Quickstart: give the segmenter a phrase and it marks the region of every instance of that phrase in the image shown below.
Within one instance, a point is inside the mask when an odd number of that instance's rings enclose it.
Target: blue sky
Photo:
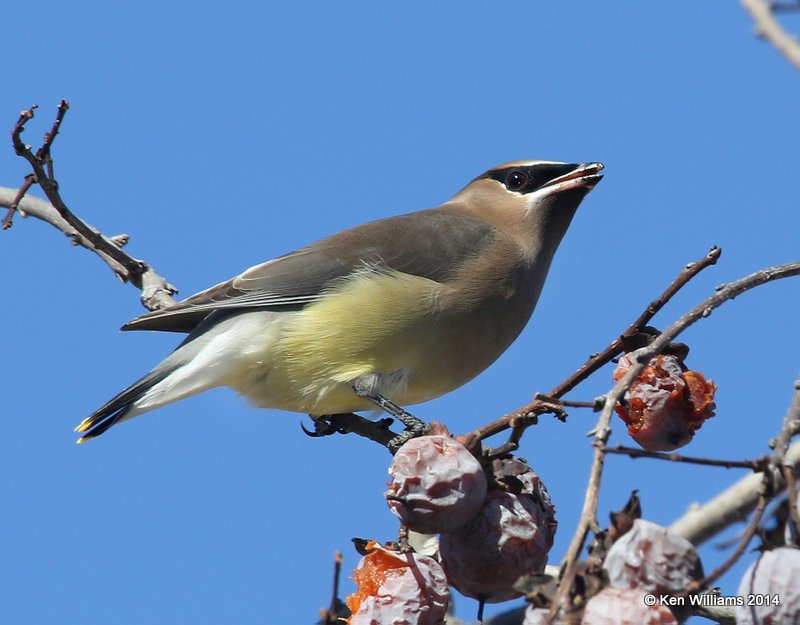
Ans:
[[[753,37],[751,22],[737,3],[533,2],[422,5],[320,3],[59,3],[46,0],[8,17],[0,48],[5,61],[0,120],[10,132],[20,110],[35,102],[42,106],[24,138],[32,144],[48,126],[60,97],[72,104],[54,152],[63,194],[72,209],[108,234],[130,233],[129,253],[147,260],[187,296],[255,264],[366,220],[437,205],[493,164],[524,158],[605,162],[606,178],[585,201],[562,244],[532,323],[507,353],[476,381],[413,412],[463,433],[525,403],[535,391],[547,391],[621,331],[684,265],[717,244],[724,248],[721,262],[686,288],[654,322],[661,327],[714,291],[714,286],[767,266],[798,260],[798,75],[769,45]],[[310,623],[328,602],[333,551],[343,549],[347,571],[357,562],[350,537],[393,538],[397,525],[382,500],[389,458],[387,452],[354,436],[311,440],[300,431],[301,415],[253,409],[227,389],[207,393],[124,424],[89,444],[75,447],[72,429],[82,418],[161,359],[177,344],[175,335],[116,332],[120,325],[141,312],[135,289],[119,284],[101,263],[40,222],[20,220],[0,237],[4,289],[2,359],[3,403],[0,621],[12,623]],[[782,418],[798,371],[800,291],[797,279],[760,288],[723,307],[683,336],[693,349],[688,363],[718,382],[718,413],[684,452],[728,459],[763,455]],[[520,452],[543,477],[558,507],[559,529],[552,561],[560,560],[579,516],[591,454],[586,434],[596,417],[576,410],[565,425],[548,418],[525,435]],[[740,473],[611,457],[599,513],[618,508],[637,487],[648,519],[667,524],[692,502],[706,500]],[[0,152],[0,185],[17,186],[27,170],[8,144]],[[573,399],[590,399],[608,390],[610,369],[575,390]],[[734,594],[743,566],[722,581],[725,594]],[[705,547],[704,564],[711,570],[725,555]],[[474,616],[474,604],[459,598],[459,615]],[[626,443],[619,421],[612,440]]]

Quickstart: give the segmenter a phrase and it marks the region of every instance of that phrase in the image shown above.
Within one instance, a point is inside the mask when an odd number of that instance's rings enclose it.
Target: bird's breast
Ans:
[[[530,314],[518,294],[500,290],[467,306],[453,304],[450,287],[423,277],[383,269],[357,272],[328,288],[319,300],[283,319],[279,333],[252,370],[236,388],[258,405],[314,414],[331,414],[375,408],[368,401],[357,396],[350,386],[357,381],[369,380],[375,390],[400,405],[416,404],[439,396],[464,384],[492,363],[516,337]]]

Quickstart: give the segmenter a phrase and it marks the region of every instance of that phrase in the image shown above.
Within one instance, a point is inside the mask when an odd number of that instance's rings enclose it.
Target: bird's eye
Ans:
[[[517,170],[511,172],[508,176],[506,180],[506,188],[512,191],[517,191],[521,189],[526,186],[528,180],[527,176],[522,172]]]

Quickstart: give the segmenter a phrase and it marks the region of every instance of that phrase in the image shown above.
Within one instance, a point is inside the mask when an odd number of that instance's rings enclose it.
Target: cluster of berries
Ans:
[[[346,600],[351,612],[350,625],[398,624],[407,625],[442,625],[449,605],[449,586],[484,603],[503,602],[523,595],[516,584],[523,575],[542,575],[556,532],[555,510],[544,484],[524,460],[511,456],[483,464],[462,444],[445,432],[412,439],[396,453],[389,471],[391,478],[386,496],[389,507],[412,534],[439,536],[428,555],[369,542],[353,577],[359,589]],[[698,552],[689,541],[652,522],[635,517],[606,543],[598,584],[579,613],[580,625],[675,625],[686,618],[687,593],[693,582],[704,579]],[[649,451],[670,451],[688,443],[705,420],[713,416],[715,386],[700,373],[688,370],[680,356],[663,354],[651,359],[616,409],[634,440]],[[743,576],[738,596],[780,598],[737,607],[736,621],[743,625],[800,624],[800,595],[796,581],[800,576],[800,550],[788,546],[764,552]],[[551,618],[550,610],[529,605],[522,625],[564,625],[565,621]],[[622,356],[613,377],[618,381],[633,363],[634,354]],[[661,597],[685,599],[664,604]]]
[[[346,601],[352,613],[350,625],[378,623],[406,623],[420,625],[439,625],[446,612],[449,596],[448,584],[464,594],[484,602],[500,602],[522,596],[514,585],[522,575],[543,572],[556,530],[555,511],[543,483],[522,459],[510,458],[495,461],[488,470],[458,441],[445,433],[411,439],[396,453],[389,471],[391,478],[386,496],[390,508],[410,531],[422,534],[438,534],[438,560],[424,555],[392,551],[373,543],[353,574],[359,590]]]

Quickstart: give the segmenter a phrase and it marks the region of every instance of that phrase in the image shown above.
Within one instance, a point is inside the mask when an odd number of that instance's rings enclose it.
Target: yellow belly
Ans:
[[[232,376],[229,385],[245,395],[257,405],[313,414],[330,414],[375,408],[371,403],[357,396],[350,386],[355,380],[373,374],[393,374],[399,382],[384,394],[399,405],[415,404],[441,395],[468,381],[452,365],[452,334],[438,314],[437,299],[444,286],[434,281],[402,273],[365,270],[346,279],[330,290],[318,301],[297,312],[276,314],[281,327],[259,355]]]

